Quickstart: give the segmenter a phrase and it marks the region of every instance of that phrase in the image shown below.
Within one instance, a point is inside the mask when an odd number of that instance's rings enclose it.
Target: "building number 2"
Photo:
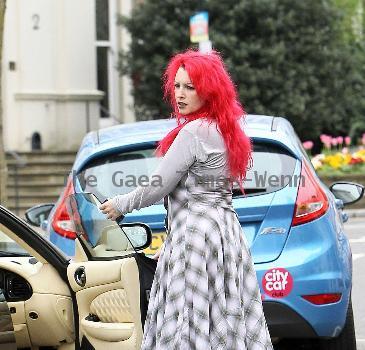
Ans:
[[[40,16],[37,14],[33,14],[32,18],[33,22],[33,30],[38,30],[39,28]]]

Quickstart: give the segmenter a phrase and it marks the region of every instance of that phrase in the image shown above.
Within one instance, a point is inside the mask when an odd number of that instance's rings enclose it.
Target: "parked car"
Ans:
[[[140,349],[143,333],[143,325],[147,310],[149,290],[153,278],[156,262],[136,252],[150,244],[152,236],[149,227],[143,224],[117,224],[108,220],[98,209],[99,202],[91,195],[82,193],[67,198],[71,209],[71,215],[78,234],[75,257],[71,260],[60,250],[23,221],[0,205],[0,349],[43,348],[60,350],[83,349],[107,350]],[[92,246],[87,239],[88,229],[98,227],[99,235]]]
[[[247,177],[244,196],[238,189],[234,189],[233,204],[250,246],[262,294],[265,314],[272,337],[277,339],[290,338],[301,338],[318,339],[322,349],[356,349],[351,300],[352,272],[352,258],[349,242],[345,234],[343,223],[348,218],[342,210],[344,205],[354,203],[363,196],[364,188],[360,185],[345,182],[333,184],[330,189],[323,184],[316,174],[291,124],[284,118],[250,115],[246,117],[245,132],[252,138],[254,164]],[[76,233],[65,205],[66,199],[69,194],[91,192],[102,198],[109,198],[117,194],[129,192],[155,168],[159,159],[153,155],[157,142],[177,124],[174,120],[157,120],[116,126],[88,134],[83,141],[75,161],[67,185],[48,218],[48,231],[50,240],[70,256],[74,255]],[[124,222],[143,222],[149,225],[153,232],[153,242],[145,253],[152,254],[161,244],[165,237],[164,223],[165,211],[162,202],[127,215]],[[93,242],[92,233],[89,239]]]

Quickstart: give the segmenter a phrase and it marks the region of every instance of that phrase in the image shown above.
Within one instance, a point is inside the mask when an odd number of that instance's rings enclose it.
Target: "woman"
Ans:
[[[237,99],[237,93],[218,53],[204,54],[191,50],[173,56],[164,75],[165,96],[172,106],[179,125],[160,142],[157,152],[164,156],[154,174],[162,177],[162,186],[156,187],[151,186],[139,187],[128,194],[116,196],[100,207],[110,219],[153,204],[168,194],[168,233],[158,263],[151,293],[143,340],[142,349],[172,350],[209,349],[241,350],[272,349],[271,341],[264,316],[256,275],[246,240],[232,205],[232,180],[242,183],[251,160],[251,145],[240,125],[244,112]]]

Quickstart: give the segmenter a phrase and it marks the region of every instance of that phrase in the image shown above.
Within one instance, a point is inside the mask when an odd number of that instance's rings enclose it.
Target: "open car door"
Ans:
[[[136,251],[146,248],[151,242],[151,230],[144,224],[123,224],[108,220],[99,210],[100,203],[94,195],[80,192],[69,197],[67,203],[78,237],[76,243],[76,252],[74,260],[70,263],[67,269],[67,275],[69,283],[76,297],[79,329],[78,330],[81,349],[112,350],[135,350],[140,349],[143,336],[143,327],[147,310],[149,294],[157,262]]]
[[[67,274],[68,259],[54,246],[30,228],[26,223],[0,205],[0,349],[6,350],[28,348],[37,349],[43,346],[47,346],[63,350],[75,349],[74,317],[73,313],[72,292],[68,285]]]

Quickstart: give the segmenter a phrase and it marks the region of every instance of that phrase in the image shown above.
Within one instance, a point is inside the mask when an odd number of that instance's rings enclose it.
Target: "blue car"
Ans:
[[[356,346],[351,301],[352,273],[352,256],[349,242],[344,231],[343,223],[348,218],[342,210],[345,204],[353,203],[363,196],[364,188],[360,185],[345,182],[333,184],[330,189],[323,184],[316,174],[292,126],[286,119],[278,117],[250,115],[246,118],[245,131],[252,139],[254,164],[247,177],[244,196],[237,188],[233,193],[233,204],[250,246],[261,290],[265,314],[273,341],[290,338],[301,338],[314,339],[321,349],[353,350]],[[117,194],[126,193],[145,181],[147,176],[155,169],[159,160],[154,154],[156,145],[177,123],[173,120],[156,120],[115,126],[90,133],[85,137],[79,150],[66,187],[50,214],[47,229],[51,241],[71,257],[74,253],[76,235],[65,205],[66,198],[73,193],[90,192],[102,198],[110,198]],[[133,212],[125,217],[124,222],[142,222],[148,224],[153,233],[153,241],[145,254],[153,254],[163,242],[165,235],[164,221],[166,212],[162,201],[152,206]]]

